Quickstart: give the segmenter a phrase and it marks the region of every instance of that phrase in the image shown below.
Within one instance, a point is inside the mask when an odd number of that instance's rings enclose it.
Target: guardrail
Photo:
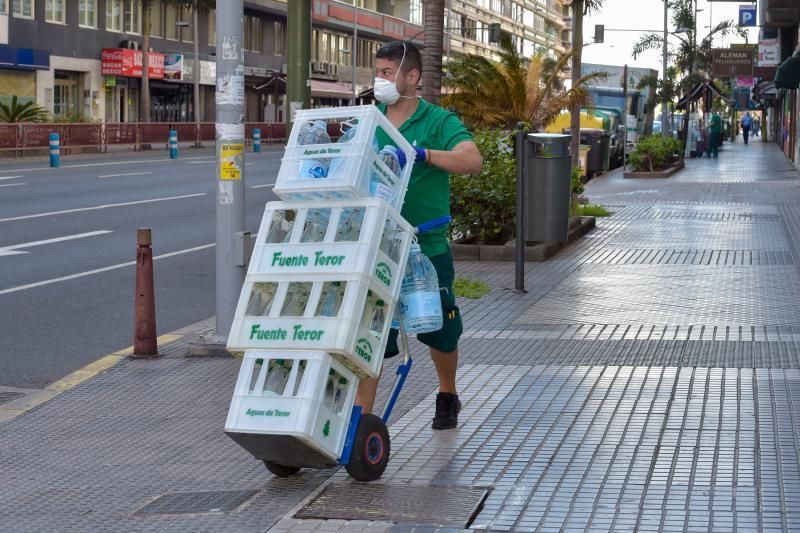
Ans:
[[[176,123],[26,123],[0,124],[0,154],[13,152],[15,156],[23,155],[27,152],[40,151],[46,152],[49,148],[49,134],[58,133],[60,137],[62,155],[67,155],[76,149],[85,149],[96,148],[98,152],[107,152],[109,147],[127,146],[134,150],[162,146],[166,150],[168,146],[169,130],[177,130],[180,143],[215,142],[215,123],[200,123],[198,129],[194,123]],[[261,129],[261,143],[282,143],[286,141],[286,123],[245,123],[245,137],[248,145],[252,143],[252,133],[254,128]],[[332,134],[339,135],[339,126],[333,124],[328,127]]]

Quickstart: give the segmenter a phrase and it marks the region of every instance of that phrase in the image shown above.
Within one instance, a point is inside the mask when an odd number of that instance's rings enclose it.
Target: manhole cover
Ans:
[[[20,392],[4,391],[0,391],[0,404],[6,403],[26,395],[24,393]]]
[[[296,513],[295,518],[306,519],[332,519],[382,521],[405,525],[414,525],[434,527],[467,528],[471,524],[489,493],[489,489],[468,487],[390,485],[358,483],[340,483],[329,485],[311,502]]]
[[[136,512],[137,515],[173,514],[182,514],[233,511],[254,495],[258,491],[250,490],[235,491],[192,492],[182,493],[171,493],[163,495]]]

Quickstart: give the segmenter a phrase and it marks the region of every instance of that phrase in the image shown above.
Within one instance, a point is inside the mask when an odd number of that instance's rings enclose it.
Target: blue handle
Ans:
[[[447,225],[451,220],[451,216],[445,216],[422,223],[416,227],[416,233],[421,234],[426,233],[435,229],[439,227]]]

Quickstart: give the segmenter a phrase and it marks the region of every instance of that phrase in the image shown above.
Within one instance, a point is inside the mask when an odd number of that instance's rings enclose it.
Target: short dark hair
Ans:
[[[392,41],[380,47],[376,54],[376,58],[402,62],[402,70],[405,74],[411,70],[415,69],[422,73],[422,64],[421,55],[418,48],[410,42],[404,41]]]

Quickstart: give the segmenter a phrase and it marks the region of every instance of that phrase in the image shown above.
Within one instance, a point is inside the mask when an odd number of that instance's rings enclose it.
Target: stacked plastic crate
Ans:
[[[337,463],[343,447],[359,378],[378,377],[414,229],[399,215],[411,172],[415,150],[374,106],[297,111],[274,190],[284,201],[267,203],[228,341],[228,349],[244,356],[224,431],[257,457],[284,465],[329,466]],[[344,142],[308,145],[298,143],[302,129],[315,121],[344,122],[356,128]],[[379,129],[408,162],[398,174],[386,165],[375,147]],[[324,170],[314,175],[302,170],[314,165]]]

